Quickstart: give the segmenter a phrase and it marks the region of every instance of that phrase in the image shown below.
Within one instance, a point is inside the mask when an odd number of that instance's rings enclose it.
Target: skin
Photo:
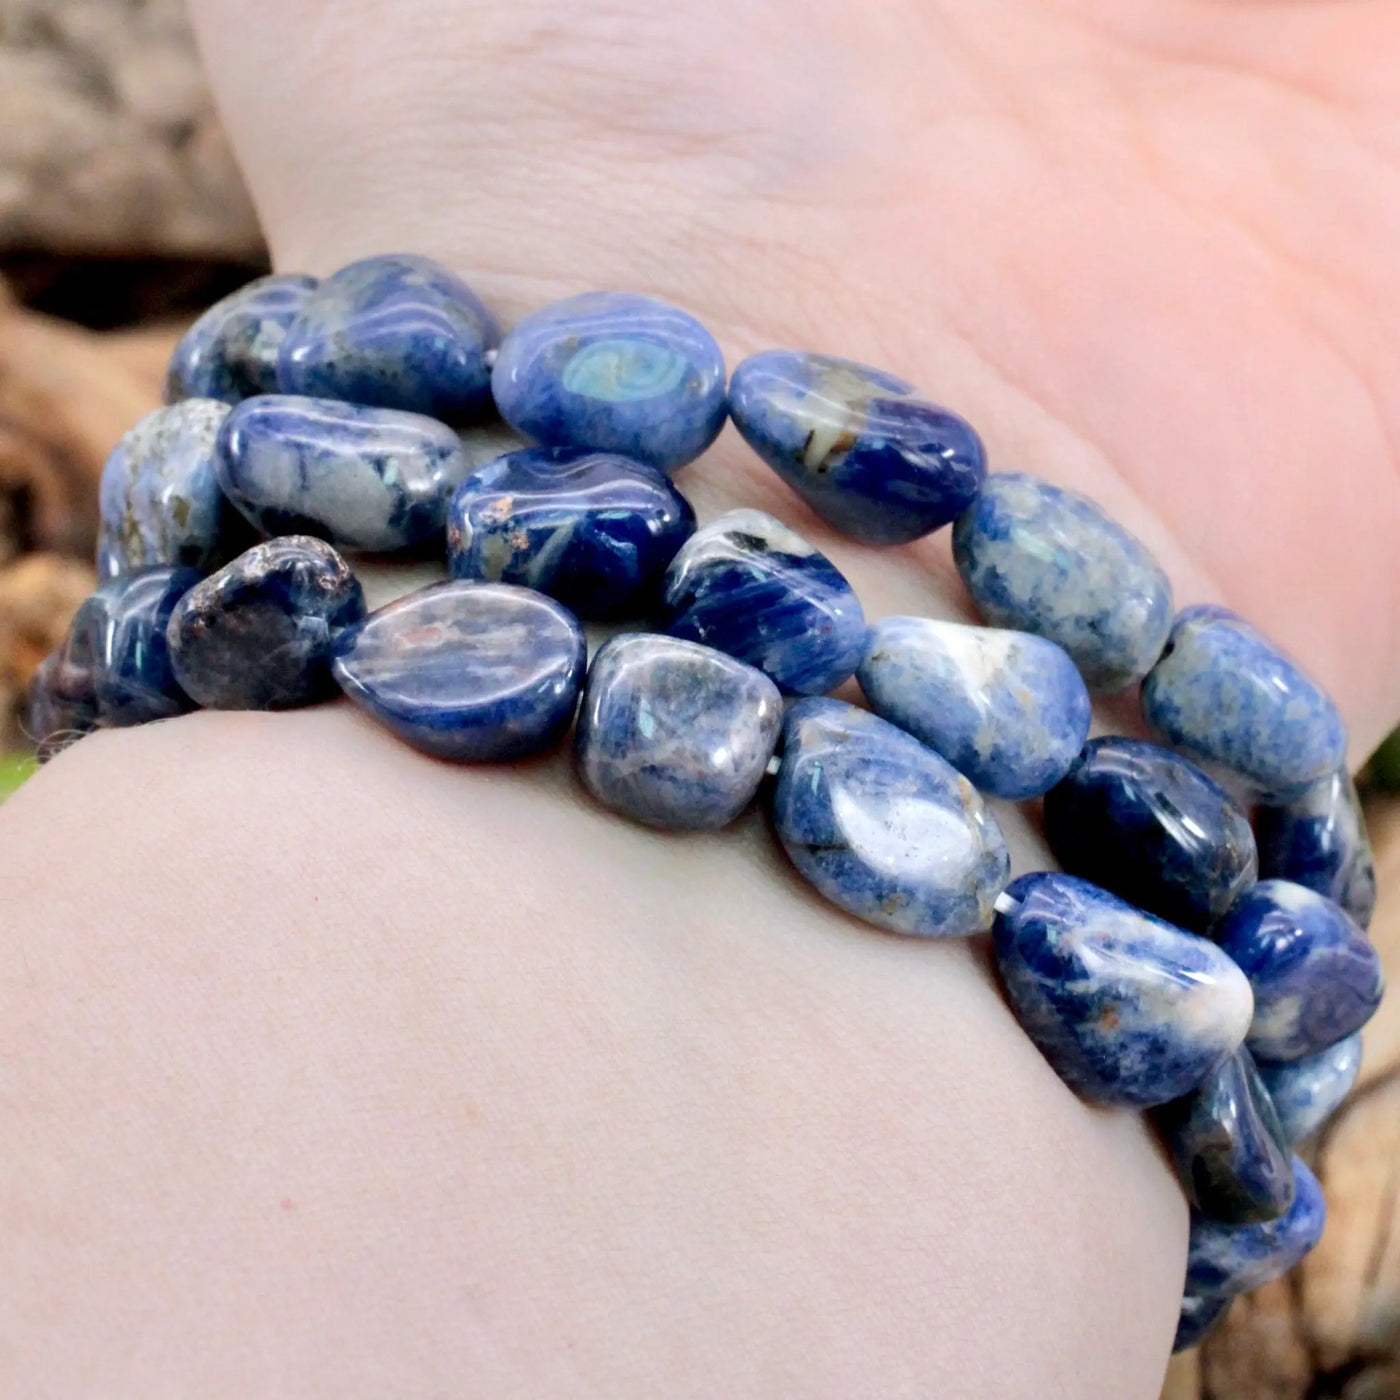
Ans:
[[[1183,1272],[1186,1208],[1141,1122],[1079,1105],[1009,1018],[977,942],[936,945],[879,935],[823,905],[786,868],[757,817],[707,837],[665,838],[590,807],[561,760],[508,769],[453,770],[410,753],[343,706],[282,716],[205,715],[83,741],[3,807],[1,937],[0,1391],[29,1396],[911,1397],[1152,1400],[1167,1356]],[[704,318],[732,358],[774,344],[840,352],[899,372],[979,424],[997,467],[1033,470],[1092,494],[1158,552],[1184,602],[1225,601],[1281,640],[1341,701],[1359,759],[1395,719],[1400,686],[1400,339],[1399,20],[1386,0],[808,0],[709,0],[514,0],[199,0],[193,7],[215,86],[282,269],[326,273],[357,255],[409,249],[448,261],[509,321],[547,299],[602,286],[657,293]],[[856,582],[870,614],[967,615],[943,538],[881,554],[831,538],[730,435],[680,480],[704,519],[740,502],[776,512],[828,551]],[[1019,870],[1045,861],[1025,823],[1014,826]]]

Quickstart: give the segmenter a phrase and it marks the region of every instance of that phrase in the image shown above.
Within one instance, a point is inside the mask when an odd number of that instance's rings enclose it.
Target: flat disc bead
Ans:
[[[977,434],[963,419],[920,399],[912,385],[882,371],[841,358],[776,349],[749,357],[734,370],[729,387],[729,413],[743,438],[818,514],[844,533],[872,544],[904,544],[949,524],[973,502],[986,472],[985,450]]]
[[[993,938],[998,971],[1017,1019],[1063,1081],[1087,1101],[1130,1107],[1152,1107],[1181,1097],[1197,1087],[1239,1048],[1249,1027],[1253,1004],[1249,983],[1238,967],[1213,944],[1145,913],[1083,879],[1043,871],[1014,880],[999,903]]]
[[[1091,691],[1108,694],[1122,691],[1146,675],[1158,658],[1172,625],[1172,592],[1165,573],[1141,542],[1113,521],[1091,500],[1027,474],[993,474],[987,478],[976,501],[956,522],[953,538],[956,566],[983,617],[993,625],[1028,631],[1056,643],[1071,656]]]
[[[699,642],[738,657],[768,674],[785,693],[805,695],[829,692],[851,676],[865,653],[868,627],[852,586],[827,558],[776,519],[753,509],[731,511],[699,529],[679,550],[664,577],[662,625],[670,634]]]
[[[1357,1080],[1362,1060],[1362,1036],[1357,1033],[1314,1055],[1291,1063],[1261,1066],[1261,1076],[1275,1106],[1287,1143],[1296,1146],[1310,1136],[1328,1120],[1345,1099]]]
[[[532,591],[503,584],[449,582],[430,586],[392,602],[343,634],[335,648],[334,675],[346,695],[370,715],[421,751],[455,761],[500,761],[533,755],[556,746],[573,718],[586,667],[586,641],[575,618],[554,601]]]
[[[984,792],[1017,801],[1039,796],[1060,780],[1081,751],[1090,729],[1091,707],[1088,692],[1072,661],[1061,648],[1032,634],[975,627],[918,617],[894,616],[872,626],[867,650],[856,674],[873,710],[940,754]]]
[[[452,501],[448,519],[448,556],[453,577],[520,584],[555,597],[579,616],[593,620],[650,614],[666,568],[695,527],[694,511],[661,471],[617,454],[569,448],[536,448],[509,453],[477,469],[463,482]]]
[[[549,305],[523,319],[503,339],[492,375],[492,390],[501,415],[517,430],[547,446],[573,447],[620,453],[669,472],[693,460],[713,442],[726,420],[725,364],[717,343],[698,321],[679,309],[649,297],[619,292],[587,293]]]
[[[995,899],[1009,875],[1009,853],[1000,827],[971,784],[942,759],[888,722],[839,700],[812,698],[791,705],[783,727],[783,754],[773,800],[774,824],[783,846],[799,872],[827,899],[870,923],[904,934],[941,937],[970,935],[988,927]]]

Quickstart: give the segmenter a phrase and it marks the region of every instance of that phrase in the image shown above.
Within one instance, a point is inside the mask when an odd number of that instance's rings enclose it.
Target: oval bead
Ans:
[[[1180,612],[1164,652],[1142,687],[1142,705],[1148,723],[1165,741],[1205,761],[1212,762],[1241,776],[1263,795],[1287,801],[1344,764],[1347,741],[1345,727],[1333,701],[1286,656],[1252,626],[1227,609],[1202,604]]]
[[[844,702],[813,697],[790,706],[783,729],[783,754],[773,801],[774,824],[782,844],[799,872],[825,897],[863,920],[900,933],[925,936],[964,936],[986,929],[994,903],[1009,874],[1009,856],[1002,830],[971,784],[940,758],[890,723]]]
[[[1090,740],[1062,782],[1045,796],[1045,834],[1059,864],[1068,872],[1083,877],[1172,924],[1196,932],[1206,932],[1257,879],[1255,840],[1246,814],[1219,785],[1183,757],[1152,743],[1116,736]]]
[[[1038,796],[1057,783],[1077,757],[1089,733],[1091,709],[1087,688],[1067,654],[1059,647],[1031,634],[973,627],[918,617],[894,616],[872,626],[867,650],[856,675],[875,712],[903,729],[940,754],[984,792],[1017,801]]]
[[[1242,973],[1213,943],[1163,922],[1080,878],[1043,871],[1021,877],[1009,886],[994,923],[994,948],[1000,975],[1017,1019],[1063,1081],[1087,1101],[1130,1107],[1151,1107],[1183,1096],[1205,1081],[1243,1041],[1252,1013],[1250,986]]]
[[[761,782],[783,724],[783,702],[775,684],[761,672],[732,657],[696,643],[647,633],[614,637],[599,650],[590,668],[576,735],[576,760],[584,786],[604,805],[644,824],[666,829],[709,829],[727,825],[749,805]]]
[[[264,535],[310,534],[343,548],[366,551],[399,551],[423,544],[442,532],[451,495],[470,469],[458,435],[440,421],[418,414],[293,395],[265,395],[248,399],[235,408],[224,423],[217,444],[216,464],[220,486],[239,511]]]
[[[299,315],[318,283],[313,277],[297,275],[272,275],[253,280],[209,308],[191,325],[170,358],[164,392],[167,404],[194,397],[215,399],[233,405],[252,395],[276,392],[278,351],[292,321]]]
[[[313,703],[336,693],[329,666],[332,646],[340,631],[365,615],[362,587],[342,558],[325,542],[307,536],[288,536],[255,546],[186,593],[174,610],[166,633],[177,682],[200,706],[232,710],[282,709]]]
[[[277,387],[281,393],[334,399],[425,414],[451,422],[469,421],[487,415],[491,409],[489,353],[499,343],[499,328],[489,312],[464,281],[441,264],[420,256],[399,254],[370,257],[344,267],[319,285],[288,329],[279,351]]]
[[[90,687],[75,695],[65,694],[60,682],[60,655],[56,652],[43,659],[31,680],[27,695],[23,724],[24,731],[39,752],[40,761],[45,761],[95,728],[98,722],[95,694]]]
[[[961,418],[920,399],[911,384],[860,363],[818,354],[773,349],[747,358],[734,370],[729,387],[729,413],[739,431],[755,452],[823,518],[853,538],[880,545],[907,543],[949,524],[972,503],[986,474],[985,450],[976,432]]]
[[[807,695],[829,692],[852,675],[865,652],[868,626],[853,587],[826,557],[776,519],[756,510],[744,509],[727,513],[699,529],[678,551],[665,576],[663,588],[664,629],[673,635],[705,644],[738,657],[768,674],[785,693]]]
[[[1146,675],[1159,656],[1172,625],[1172,591],[1167,576],[1142,543],[1111,520],[1093,501],[1028,474],[994,474],[987,478],[976,502],[958,519],[953,532],[954,557],[961,576],[984,618],[993,625],[1031,632],[1058,644],[1071,656],[1092,692],[1118,693]]]
[[[615,291],[584,294],[549,305],[524,318],[503,340],[492,376],[492,389],[500,414],[517,430],[547,446],[573,447],[620,453],[669,472],[693,460],[713,442],[725,422],[725,364],[717,343],[698,321],[677,308],[648,297]]]
[[[555,597],[582,618],[602,619],[649,614],[667,566],[695,527],[694,511],[662,472],[617,454],[566,448],[536,448],[507,454],[477,469],[464,481],[451,502],[448,519],[448,557],[453,577],[516,583]]]
[[[1291,1146],[1296,1146],[1310,1136],[1328,1120],[1345,1099],[1358,1078],[1362,1060],[1362,1037],[1358,1032],[1319,1053],[1291,1063],[1261,1066],[1260,1073],[1277,1111],[1286,1140]]]
[[[1253,1054],[1263,1062],[1290,1062],[1314,1055],[1357,1032],[1377,1009],[1385,987],[1379,956],[1362,931],[1337,905],[1312,891],[1284,880],[1261,881],[1239,901],[1213,935],[1249,979],[1254,990],[1255,1012],[1247,1041]]]
[[[336,646],[333,672],[345,695],[404,740],[429,754],[456,761],[499,761],[537,754],[559,743],[573,716],[586,667],[586,642],[577,621],[556,602],[528,590],[502,584],[448,582],[429,586],[395,601],[343,633]]]
[[[1222,1319],[1232,1300],[1229,1295],[1204,1297],[1189,1293],[1183,1296],[1177,1329],[1172,1348],[1174,1354],[1197,1347]]]

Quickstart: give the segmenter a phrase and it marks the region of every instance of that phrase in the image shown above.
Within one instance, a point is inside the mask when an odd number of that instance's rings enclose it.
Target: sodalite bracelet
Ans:
[[[500,761],[545,751],[573,731],[581,784],[605,807],[668,831],[727,825],[761,795],[790,861],[825,898],[868,923],[906,935],[956,938],[988,931],[1010,1008],[1063,1081],[1087,1101],[1150,1112],[1193,1209],[1178,1347],[1195,1344],[1237,1294],[1293,1266],[1319,1238],[1325,1213],[1318,1184],[1293,1150],[1328,1118],[1357,1077],[1361,1028],[1382,997],[1381,965],[1364,932],[1375,898],[1374,870],[1336,706],[1275,646],[1225,608],[1174,609],[1169,580],[1144,546],[1085,498],[1027,474],[991,474],[974,429],[889,373],[826,356],[771,350],[740,363],[727,384],[719,345],[686,313],[644,296],[594,293],[539,310],[505,334],[459,277],[420,256],[367,258],[325,280],[280,276],[256,281],[201,316],[171,358],[168,401],[117,444],[102,478],[99,565],[104,581],[35,678],[28,721],[45,757],[88,731],[174,717],[194,707],[281,709],[341,693],[412,746],[450,761]],[[726,420],[819,516],[868,544],[902,544],[950,524],[956,565],[987,628],[907,616],[868,620],[837,567],[783,521],[749,509],[701,524],[669,476],[711,445]],[[345,552],[444,549],[452,577],[370,612]],[[1063,871],[1011,875],[1007,843],[984,796],[1043,801],[1045,833]],[[1113,735],[1089,739],[1091,697],[1137,686],[1155,742]],[[589,656],[580,618],[629,624]],[[871,709],[829,697],[855,676]]]

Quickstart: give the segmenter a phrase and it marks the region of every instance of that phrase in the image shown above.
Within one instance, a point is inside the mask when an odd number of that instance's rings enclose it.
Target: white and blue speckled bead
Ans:
[[[1297,1146],[1325,1123],[1342,1103],[1357,1080],[1362,1063],[1362,1036],[1357,1033],[1314,1055],[1285,1064],[1267,1064],[1260,1067],[1261,1077],[1273,1101],[1287,1140],[1291,1146]]]

